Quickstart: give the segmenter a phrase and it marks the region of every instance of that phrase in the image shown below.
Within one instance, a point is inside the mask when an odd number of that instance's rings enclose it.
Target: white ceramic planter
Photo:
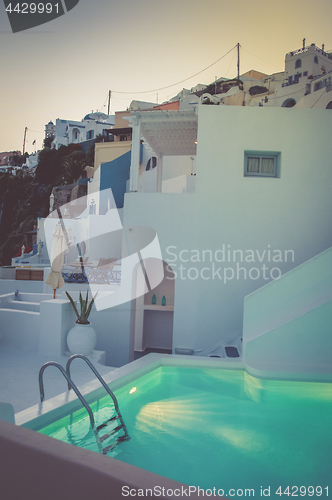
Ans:
[[[97,336],[95,331],[90,324],[80,324],[76,323],[74,327],[69,330],[67,337],[67,342],[69,350],[72,354],[81,354],[86,356],[90,355],[93,351],[95,347],[97,340]]]

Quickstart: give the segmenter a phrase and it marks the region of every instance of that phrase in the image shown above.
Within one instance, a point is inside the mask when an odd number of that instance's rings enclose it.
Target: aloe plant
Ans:
[[[97,295],[97,292],[96,294],[92,299],[89,305],[88,304],[89,300],[88,299],[88,290],[87,292],[85,301],[83,298],[81,293],[80,291],[79,298],[81,312],[79,314],[79,312],[76,305],[74,301],[68,292],[66,290],[66,294],[73,307],[74,310],[77,317],[77,319],[76,323],[81,324],[91,324],[88,320],[93,304]]]

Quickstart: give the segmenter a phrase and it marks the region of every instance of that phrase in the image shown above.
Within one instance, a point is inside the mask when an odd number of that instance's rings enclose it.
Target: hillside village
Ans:
[[[17,151],[0,153],[0,326],[0,437],[4,489],[16,498],[57,498],[115,498],[139,496],[170,498],[181,496],[231,498],[235,496],[268,496],[275,499],[292,494],[324,496],[330,482],[330,428],[332,365],[332,167],[331,144],[332,112],[332,52],[303,41],[302,47],[285,55],[285,71],[268,75],[255,70],[184,90],[163,104],[133,100],[128,108],[113,115],[96,112],[87,113],[81,121],[58,117],[45,125],[44,148],[29,155]]]
[[[76,169],[83,165],[77,165],[77,159],[86,166],[99,168],[99,163],[95,164],[93,151],[95,142],[124,141],[131,141],[131,128],[128,118],[132,111],[145,110],[181,111],[192,109],[198,110],[201,105],[215,105],[306,108],[313,109],[332,109],[331,93],[332,53],[325,51],[324,45],[320,48],[313,44],[306,46],[304,38],[302,47],[285,55],[285,71],[268,75],[255,70],[247,72],[233,79],[220,78],[207,85],[199,84],[190,89],[184,89],[171,99],[161,105],[149,102],[133,101],[128,109],[111,116],[98,112],[88,114],[80,121],[57,119],[55,124],[51,121],[45,125],[44,147],[58,150],[63,146],[77,145],[77,150],[84,153],[76,154]],[[36,179],[43,187],[39,191],[46,191],[49,197],[51,189],[56,187],[55,193],[60,205],[69,195],[70,189],[67,184],[78,179],[54,175],[46,176],[41,173],[45,169],[51,170],[50,166],[44,167],[45,163],[53,164],[53,157],[45,155],[39,158],[39,152],[31,153],[16,151],[0,153],[0,171],[28,176],[26,180],[35,178],[39,161],[39,174]],[[9,250],[14,257],[23,245],[31,247],[31,241],[28,242],[21,230],[17,231],[15,223],[11,221],[13,232],[19,236],[12,235],[13,241],[2,250],[2,264],[10,264]],[[38,217],[47,215],[47,208],[43,202],[43,208],[33,215],[35,222],[30,219],[25,225],[25,230],[33,231]],[[63,152],[55,162],[58,173],[62,169],[60,165],[63,158],[75,151],[72,146],[69,150]],[[2,227],[0,249],[6,242],[6,238],[11,234],[9,223],[7,228]],[[107,148],[103,148],[102,160],[114,159],[114,152],[109,156],[104,154]],[[61,177],[67,187],[61,190]],[[0,212],[3,213],[4,203],[2,198]],[[2,191],[6,179],[2,178]],[[86,192],[81,186],[80,193]],[[88,175],[93,176],[91,168]],[[15,211],[15,205],[10,208]],[[142,165],[141,170],[147,167]]]
[[[96,112],[86,115],[81,122],[68,119],[51,120],[45,127],[45,149],[39,153],[38,163],[24,164],[14,177],[29,180],[36,199],[36,180],[43,202],[34,210],[39,214],[16,233],[10,261],[3,262],[1,286],[15,289],[19,286],[37,293],[48,290],[45,281],[50,268],[47,228],[53,228],[60,212],[70,235],[63,271],[66,283],[64,290],[89,285],[92,290],[105,289],[105,295],[97,298],[93,321],[99,331],[97,349],[106,352],[106,362],[113,366],[121,366],[146,349],[199,356],[242,356],[244,332],[254,329],[251,323],[260,305],[250,296],[263,293],[268,283],[272,291],[288,281],[289,273],[331,247],[331,162],[329,133],[332,116],[326,110],[332,109],[332,53],[304,41],[302,47],[285,55],[285,71],[269,75],[252,70],[231,80],[220,78],[209,84],[181,90],[173,99],[161,104],[133,100],[128,109],[111,116]],[[115,292],[129,271],[134,274],[144,259],[146,282],[138,276],[130,278],[130,288],[117,298]],[[263,331],[274,331],[283,322],[265,312],[259,328]],[[68,166],[61,174],[48,177],[47,157],[54,159],[56,154],[62,166]],[[117,230],[122,226],[124,232],[117,239],[106,226],[115,209],[118,215]],[[111,282],[97,281],[101,259],[113,276]],[[122,334],[110,337],[104,327],[110,314],[114,328]],[[46,345],[38,336],[40,331],[33,322],[35,350]],[[278,350],[268,354],[270,370],[277,369]],[[125,256],[140,255],[126,272]],[[256,333],[249,335],[248,346],[260,343]],[[254,312],[243,313],[252,299]],[[284,309],[285,325],[292,315]],[[306,297],[304,311],[313,307]],[[37,277],[23,267],[38,270]],[[52,163],[53,172],[59,170],[59,163]],[[260,364],[253,353],[253,367]],[[303,310],[295,318],[303,322]],[[74,169],[77,175],[63,174]],[[151,232],[140,231],[142,227],[150,228]],[[9,221],[3,216],[1,224]]]

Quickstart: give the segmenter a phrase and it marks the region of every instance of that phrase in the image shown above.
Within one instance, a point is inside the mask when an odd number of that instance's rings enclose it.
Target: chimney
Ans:
[[[307,39],[303,38],[303,51],[305,48],[305,44],[306,40]]]
[[[325,44],[322,44],[322,50],[323,52],[325,48]]]

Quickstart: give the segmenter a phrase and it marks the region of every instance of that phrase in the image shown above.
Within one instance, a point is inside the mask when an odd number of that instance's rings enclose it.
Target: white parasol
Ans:
[[[56,226],[53,235],[53,239],[51,249],[51,254],[50,258],[51,262],[51,272],[47,278],[46,282],[54,291],[54,300],[56,296],[56,290],[62,287],[65,283],[62,276],[61,271],[64,261],[64,256],[67,249],[67,245],[65,240],[65,236],[62,228],[60,222]]]

